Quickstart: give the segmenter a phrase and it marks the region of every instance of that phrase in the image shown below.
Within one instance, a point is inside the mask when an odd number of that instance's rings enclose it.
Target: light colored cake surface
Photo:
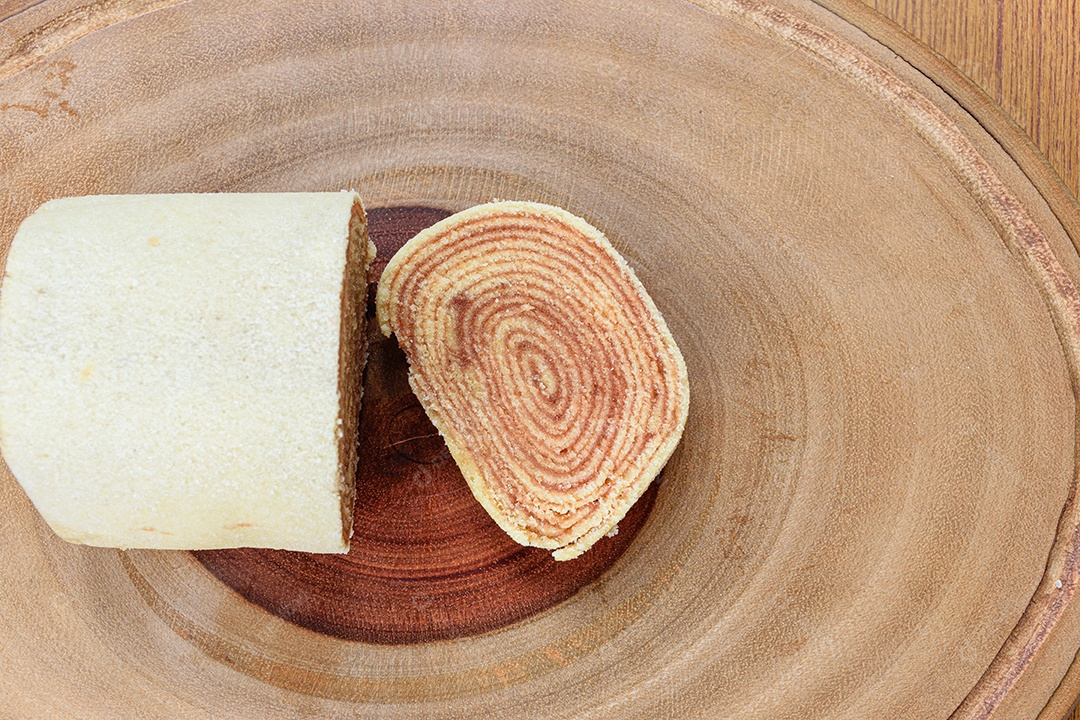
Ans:
[[[352,255],[366,268],[373,254],[353,208],[361,202],[355,192],[327,193],[99,196],[50,200],[23,223],[13,241],[0,294],[0,449],[6,462],[46,521],[63,539],[92,545],[191,549],[248,546],[340,553],[348,550],[349,513],[343,509],[343,489],[351,486],[352,468],[338,460],[343,430],[339,384],[340,338],[357,332],[342,325],[343,288],[350,231],[363,250]]]
[[[689,388],[684,361],[660,313],[628,265],[597,229],[563,209],[534,203],[500,202],[477,206],[445,219],[411,239],[388,263],[378,287],[377,310],[381,331],[396,336],[410,362],[410,384],[449,448],[477,500],[509,535],[521,544],[552,549],[556,560],[575,558],[614,528],[667,462],[682,435],[688,411]]]

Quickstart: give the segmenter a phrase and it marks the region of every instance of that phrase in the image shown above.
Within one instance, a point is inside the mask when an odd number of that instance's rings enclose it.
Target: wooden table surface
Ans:
[[[1040,149],[1075,197],[1080,195],[1080,0],[861,0],[937,51],[976,83],[1014,119]],[[39,5],[38,0],[0,0],[0,20]],[[81,3],[58,0],[63,8],[73,8]],[[1080,712],[1073,710],[1070,719],[1080,720]]]
[[[1080,198],[1080,0],[863,0],[946,58],[994,99],[1029,135],[1073,193]]]

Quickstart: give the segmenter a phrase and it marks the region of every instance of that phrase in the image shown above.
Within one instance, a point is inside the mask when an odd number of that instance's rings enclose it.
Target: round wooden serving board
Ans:
[[[1080,681],[1069,669],[1080,645],[1080,509],[1076,505],[1076,388],[1080,370],[1080,210],[1041,173],[1031,147],[1002,139],[1000,116],[966,102],[940,67],[925,75],[846,19],[860,15],[799,0],[445,3],[152,0],[47,1],[0,24],[0,245],[5,251],[20,221],[47,198],[75,194],[358,189],[366,201],[383,260],[413,232],[452,211],[498,197],[559,204],[601,228],[629,261],[663,313],[687,360],[693,398],[684,440],[662,475],[610,539],[567,564],[509,542],[478,507],[407,387],[405,361],[392,342],[376,339],[366,376],[355,546],[347,557],[241,550],[194,553],[97,549],[65,544],[50,533],[5,467],[0,484],[0,717],[235,718],[411,717],[648,718],[1030,718],[1055,713]]]

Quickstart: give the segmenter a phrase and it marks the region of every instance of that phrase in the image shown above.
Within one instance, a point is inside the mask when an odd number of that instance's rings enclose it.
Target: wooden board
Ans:
[[[392,455],[400,471],[373,474],[357,505],[368,522],[363,562],[271,555],[124,552],[68,546],[51,536],[8,473],[1,479],[0,708],[12,716],[245,717],[399,716],[658,717],[1034,717],[1049,706],[1080,644],[1078,512],[1074,505],[1080,260],[1068,234],[1080,218],[1019,156],[923,74],[833,12],[805,2],[507,3],[405,7],[392,3],[298,5],[269,1],[252,8],[194,1],[107,3],[16,39],[0,83],[0,242],[46,197],[78,193],[357,188],[377,211],[386,252],[398,226],[496,197],[554,202],[591,220],[623,251],[662,310],[687,358],[694,397],[684,442],[621,543],[564,567],[537,556],[524,561],[471,511],[452,472],[424,473],[441,455],[410,410],[392,348],[369,370],[383,374],[362,449],[370,459]]]
[[[922,3],[911,0],[861,0],[887,16],[949,61],[999,105],[1031,138],[1075,195],[1080,195],[1080,3],[1076,0],[1020,0],[992,3],[969,0],[951,3]]]

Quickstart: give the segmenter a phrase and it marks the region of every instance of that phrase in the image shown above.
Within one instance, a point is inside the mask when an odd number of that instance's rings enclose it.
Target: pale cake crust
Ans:
[[[345,553],[350,532],[356,422],[364,350],[354,344],[363,337],[364,280],[373,252],[367,241],[359,197],[353,192],[225,195],[98,196],[50,200],[22,224],[13,242],[0,295],[0,451],[49,526],[68,541],[104,546],[191,549],[249,546]]]

